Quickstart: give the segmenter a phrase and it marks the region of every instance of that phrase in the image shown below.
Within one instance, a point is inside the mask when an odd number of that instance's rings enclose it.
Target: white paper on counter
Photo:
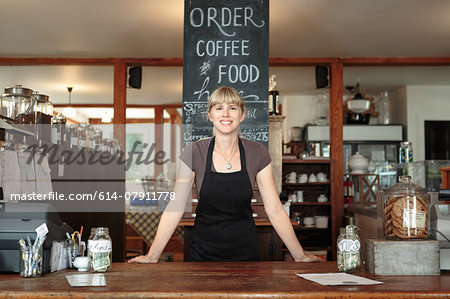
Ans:
[[[106,286],[106,280],[104,274],[99,273],[101,274],[77,274],[67,275],[65,276],[67,280],[71,287],[95,286]]]
[[[301,274],[297,273],[295,274],[303,278],[323,285],[366,285],[381,284],[384,282],[377,281],[362,277],[345,273],[333,273]]]

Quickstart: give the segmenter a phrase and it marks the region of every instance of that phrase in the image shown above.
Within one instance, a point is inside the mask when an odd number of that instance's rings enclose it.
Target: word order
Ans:
[[[190,26],[197,28],[205,26],[208,27],[216,26],[223,35],[230,36],[235,36],[237,32],[230,33],[226,32],[223,28],[230,27],[238,27],[252,25],[259,28],[263,27],[265,23],[263,19],[258,25],[253,18],[254,10],[250,7],[236,7],[232,9],[231,8],[223,7],[219,9],[214,7],[208,7],[206,11],[201,8],[195,8],[191,10],[190,15]]]

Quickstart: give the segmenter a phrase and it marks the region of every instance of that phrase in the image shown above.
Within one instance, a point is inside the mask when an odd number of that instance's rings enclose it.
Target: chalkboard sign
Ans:
[[[245,119],[240,126],[242,136],[248,139],[258,141],[267,146],[268,140],[268,64],[269,42],[268,34],[269,24],[269,0],[230,1],[216,0],[185,0],[184,35],[183,74],[183,146],[192,141],[198,140],[212,135],[213,131],[212,125],[208,120],[207,112],[208,108],[207,101],[210,94],[218,87],[224,85],[233,87],[239,92],[245,101],[247,110]]]

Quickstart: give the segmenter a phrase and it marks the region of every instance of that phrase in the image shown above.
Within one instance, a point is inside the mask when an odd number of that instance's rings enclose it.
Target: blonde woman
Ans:
[[[239,127],[245,116],[245,104],[238,92],[231,87],[221,86],[211,94],[208,104],[208,116],[214,127],[215,136],[190,143],[182,153],[175,191],[178,200],[181,193],[184,197],[178,202],[179,208],[184,205],[194,179],[199,193],[199,198],[191,243],[189,261],[258,261],[258,240],[251,205],[254,184],[257,182],[264,204],[265,210],[274,228],[297,262],[311,262],[322,260],[314,255],[306,254],[297,239],[289,219],[279,199],[273,178],[271,161],[268,151],[262,144],[239,137]],[[154,241],[147,254],[130,260],[131,263],[157,263],[158,259],[183,215],[183,209],[169,211],[166,209],[162,216]]]

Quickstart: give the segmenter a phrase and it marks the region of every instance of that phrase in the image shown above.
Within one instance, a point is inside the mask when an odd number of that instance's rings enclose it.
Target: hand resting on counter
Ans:
[[[128,263],[158,263],[158,258],[154,259],[147,255],[142,255],[133,258],[128,261]]]
[[[294,261],[297,262],[325,262],[326,260],[320,257],[310,254],[306,254],[299,258],[294,258]]]

